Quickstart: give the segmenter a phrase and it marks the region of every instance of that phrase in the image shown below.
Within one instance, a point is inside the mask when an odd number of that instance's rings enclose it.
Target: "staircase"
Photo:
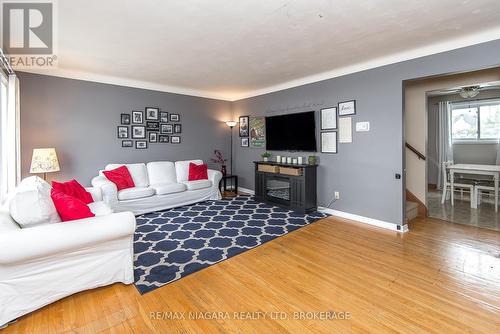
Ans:
[[[406,190],[406,222],[409,222],[417,218],[423,218],[427,217],[427,209],[425,205],[414,195],[410,192],[411,191]]]
[[[419,204],[415,202],[411,201],[406,201],[406,217],[408,222],[418,217],[418,210]]]

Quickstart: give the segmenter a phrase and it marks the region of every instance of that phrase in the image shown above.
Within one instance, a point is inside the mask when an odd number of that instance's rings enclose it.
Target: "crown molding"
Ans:
[[[305,77],[264,88],[251,91],[241,94],[229,94],[198,90],[174,86],[165,85],[144,81],[130,79],[119,77],[102,75],[89,72],[64,69],[42,70],[22,70],[24,72],[102,83],[151,90],[214,99],[229,101],[236,101],[317,82],[379,67],[427,56],[500,39],[500,26],[495,28],[449,40],[397,53],[325,72]]]

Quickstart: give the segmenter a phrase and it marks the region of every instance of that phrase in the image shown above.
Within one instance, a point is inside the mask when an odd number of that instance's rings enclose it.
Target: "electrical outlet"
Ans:
[[[341,199],[340,198],[340,194],[337,190],[334,194],[334,196],[335,200]]]

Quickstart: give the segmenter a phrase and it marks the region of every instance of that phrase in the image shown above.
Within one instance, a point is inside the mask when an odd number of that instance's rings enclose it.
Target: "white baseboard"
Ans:
[[[404,233],[408,231],[408,225],[399,225],[371,218],[349,213],[328,208],[324,207],[318,207],[318,211],[323,212],[329,214],[333,216],[344,218],[371,225],[379,227],[390,230]]]
[[[243,193],[249,194],[250,195],[254,195],[255,193],[255,191],[247,188],[242,187],[238,187],[238,190],[242,192]]]

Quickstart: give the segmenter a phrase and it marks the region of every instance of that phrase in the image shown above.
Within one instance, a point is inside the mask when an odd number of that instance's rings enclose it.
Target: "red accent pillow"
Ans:
[[[91,211],[87,205],[77,198],[68,195],[56,189],[51,189],[51,197],[57,211],[62,221],[67,221],[76,220],[80,219],[93,217],[95,216]]]
[[[188,181],[201,180],[207,180],[208,178],[208,169],[207,164],[203,164],[197,165],[193,163],[189,163],[189,168]]]
[[[103,171],[103,173],[107,179],[116,184],[117,188],[118,191],[129,188],[135,187],[135,185],[128,169],[126,166],[122,166],[115,169],[108,171]]]
[[[94,201],[91,194],[85,190],[83,186],[75,180],[72,180],[67,182],[62,183],[54,181],[52,181],[52,188],[56,190],[60,191],[68,195],[76,198],[80,200],[86,204],[93,203]]]

